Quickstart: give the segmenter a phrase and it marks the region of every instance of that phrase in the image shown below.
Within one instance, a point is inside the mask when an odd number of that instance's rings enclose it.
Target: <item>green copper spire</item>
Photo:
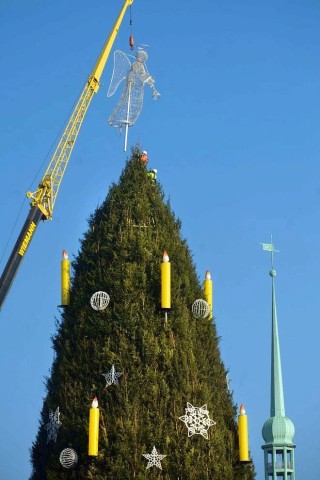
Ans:
[[[295,480],[294,453],[295,444],[293,444],[294,430],[293,422],[289,418],[285,416],[285,409],[280,350],[276,304],[275,285],[276,270],[274,268],[274,253],[278,251],[274,247],[271,236],[271,244],[262,244],[264,250],[271,252],[271,271],[269,272],[272,280],[272,311],[271,364],[271,387],[270,418],[263,424],[262,433],[265,443],[262,447],[264,451],[265,467],[265,480],[275,480],[279,479],[288,480]]]
[[[275,293],[275,281],[276,271],[272,268],[269,275],[272,277],[272,342],[271,365],[271,400],[270,415],[271,417],[278,416],[285,416],[285,411],[283,387],[281,363],[278,328],[277,317]]]

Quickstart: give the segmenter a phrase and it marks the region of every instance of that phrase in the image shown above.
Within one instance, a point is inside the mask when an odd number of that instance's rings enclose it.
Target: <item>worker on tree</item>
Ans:
[[[147,174],[147,175],[153,183],[155,183],[157,178],[157,169],[154,169],[150,170]]]
[[[148,160],[148,156],[147,151],[144,150],[143,152],[142,150],[141,159],[145,166],[147,164]]]

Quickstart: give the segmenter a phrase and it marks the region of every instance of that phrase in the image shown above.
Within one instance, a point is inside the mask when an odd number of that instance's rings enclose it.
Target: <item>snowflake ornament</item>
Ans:
[[[142,454],[148,461],[147,469],[152,467],[155,466],[161,469],[162,471],[161,460],[167,456],[168,455],[161,455],[160,453],[159,455],[154,445],[151,454]]]
[[[209,418],[209,413],[206,404],[201,407],[195,407],[187,401],[187,407],[185,410],[185,415],[178,418],[184,422],[188,429],[188,438],[195,434],[199,434],[208,440],[208,428],[216,424],[216,422]]]
[[[59,408],[58,406],[55,412],[50,409],[49,414],[49,422],[47,423],[45,427],[47,431],[47,445],[51,440],[55,442],[56,442],[57,438],[57,434],[59,429],[62,424],[59,419],[60,415]]]
[[[116,384],[120,383],[118,381],[122,373],[118,372],[117,373],[113,364],[111,368],[111,370],[107,373],[102,375],[105,377],[106,383],[106,388],[112,384]]]

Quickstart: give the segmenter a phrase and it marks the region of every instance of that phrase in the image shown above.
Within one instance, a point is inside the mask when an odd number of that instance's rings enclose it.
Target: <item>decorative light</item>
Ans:
[[[122,373],[118,372],[117,373],[113,364],[111,368],[111,370],[107,373],[102,375],[105,377],[106,383],[106,389],[109,385],[113,384],[117,384],[119,383],[118,381]]]
[[[205,278],[203,286],[204,295],[205,299],[209,306],[210,311],[209,312],[209,318],[212,319],[213,317],[213,283],[211,277],[210,271],[208,270],[207,269],[205,276]]]
[[[161,460],[167,456],[168,455],[161,455],[160,453],[159,455],[154,445],[151,454],[142,454],[148,461],[147,469],[151,467],[155,466],[161,469],[162,471]]]
[[[57,438],[57,434],[59,429],[62,424],[59,419],[60,415],[59,408],[58,406],[55,412],[51,410],[49,412],[49,421],[46,425],[45,427],[47,431],[47,442],[48,444],[51,440],[55,442],[56,442]]]
[[[78,460],[78,456],[76,452],[73,448],[64,448],[66,449],[62,450],[59,458],[61,465],[65,468],[69,469],[73,467],[77,464]]]
[[[241,404],[239,409],[238,424],[239,446],[239,458],[240,462],[245,462],[245,463],[250,461],[249,451],[248,428],[248,418],[246,414],[245,408],[243,404]]]
[[[97,456],[98,454],[99,431],[99,417],[100,415],[98,405],[98,401],[97,397],[94,397],[89,413],[89,431],[88,454],[90,456]]]
[[[120,50],[116,50],[114,54],[114,67],[110,85],[107,94],[108,98],[114,94],[124,79],[125,83],[119,102],[115,107],[108,120],[109,126],[117,127],[121,130],[125,127],[124,152],[127,148],[128,128],[134,124],[140,113],[142,108],[144,95],[144,87],[148,84],[152,90],[152,95],[155,100],[161,96],[154,87],[155,80],[149,73],[146,66],[146,62],[148,58],[147,52],[139,46],[133,64],[131,60],[132,56],[128,56]]]
[[[202,299],[198,299],[193,303],[192,307],[192,311],[193,315],[197,318],[205,318],[209,315],[210,311],[210,307],[208,303],[204,300]]]
[[[61,269],[61,306],[66,306],[70,304],[70,260],[68,259],[68,255],[66,250],[63,250],[62,254]]]
[[[199,434],[208,440],[208,430],[211,426],[216,424],[216,422],[209,418],[209,413],[206,404],[201,407],[195,407],[187,401],[187,407],[185,410],[185,415],[178,418],[184,422],[188,429],[188,438],[195,434]]]
[[[164,251],[163,256],[163,260],[161,264],[161,309],[166,310],[166,311],[171,309],[171,265],[169,257],[166,251]]]
[[[94,293],[91,298],[90,301],[91,306],[94,310],[99,311],[104,310],[108,305],[110,300],[110,296],[105,292],[101,291],[97,291],[99,292]]]

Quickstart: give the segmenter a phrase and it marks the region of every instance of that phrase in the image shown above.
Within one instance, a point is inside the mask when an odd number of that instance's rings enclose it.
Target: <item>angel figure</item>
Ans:
[[[128,127],[133,125],[137,119],[141,111],[143,102],[144,92],[144,85],[147,84],[151,87],[153,99],[158,99],[160,95],[154,86],[155,81],[148,71],[145,63],[148,58],[147,52],[140,47],[135,55],[134,60],[131,64],[129,56],[120,50],[116,50],[114,54],[114,67],[110,85],[107,94],[108,97],[112,96],[116,91],[121,82],[125,79],[125,85],[119,101],[108,119],[108,124],[115,127],[118,127],[121,131],[123,126],[125,126],[125,130],[124,151],[126,152],[128,135]]]

